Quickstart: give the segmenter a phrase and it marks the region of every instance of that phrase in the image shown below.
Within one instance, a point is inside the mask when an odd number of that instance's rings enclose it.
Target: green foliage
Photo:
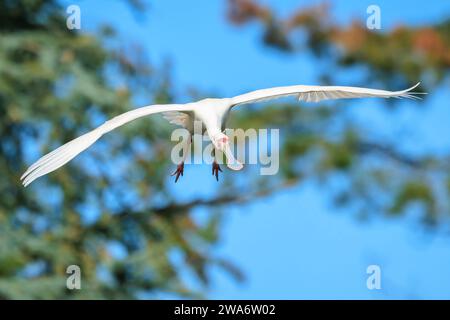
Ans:
[[[318,180],[333,196],[334,204],[365,213],[400,215],[408,212],[417,203],[425,223],[430,224],[445,221],[449,211],[448,197],[441,196],[448,191],[449,167],[448,157],[429,154],[418,156],[401,151],[400,146],[367,136],[365,128],[351,120],[346,109],[338,104],[335,108],[316,107],[299,110],[298,105],[268,106],[262,113],[250,108],[233,115],[239,125],[251,123],[260,127],[277,127],[282,129],[283,144],[281,159],[281,171],[288,181]],[[400,27],[393,30],[372,32],[365,27],[363,21],[355,21],[344,27],[333,23],[330,6],[322,4],[296,10],[284,17],[280,17],[273,9],[254,0],[229,0],[228,17],[232,23],[241,27],[251,21],[258,21],[263,29],[263,40],[266,45],[288,54],[313,55],[318,66],[325,61],[326,69],[318,67],[319,78],[326,84],[337,84],[336,76],[355,66],[362,66],[362,79],[354,85],[368,86],[374,83],[384,82],[389,87],[400,88],[416,82],[420,79],[430,79],[420,86],[431,93],[433,87],[438,87],[447,79],[450,65],[450,20],[445,20],[430,26]],[[336,179],[340,182],[336,187]]]
[[[422,202],[427,208],[428,212],[435,212],[435,207],[434,209],[435,204],[432,190],[430,188],[425,182],[419,181],[407,181],[399,191],[395,198],[395,200],[391,209],[392,213],[400,213],[410,204],[414,202]]]
[[[0,147],[0,193],[0,298],[99,298],[136,298],[141,293],[157,295],[163,292],[184,296],[199,295],[193,288],[187,287],[179,269],[190,269],[205,286],[208,282],[206,267],[215,264],[235,274],[235,268],[212,256],[211,248],[217,238],[218,214],[212,214],[204,225],[197,223],[188,215],[194,204],[176,204],[166,186],[170,150],[169,127],[151,119],[145,119],[110,135],[56,174],[25,189],[19,184],[20,175],[36,157],[83,133],[107,119],[135,107],[131,100],[135,96],[164,103],[171,102],[170,79],[150,66],[138,51],[122,48],[105,49],[101,38],[69,31],[65,28],[64,10],[53,1],[5,1],[0,1]],[[66,268],[72,264],[79,265],[82,271],[82,290],[66,290]],[[121,248],[124,257],[117,257],[111,245]],[[107,75],[112,69],[115,75],[113,83]]]

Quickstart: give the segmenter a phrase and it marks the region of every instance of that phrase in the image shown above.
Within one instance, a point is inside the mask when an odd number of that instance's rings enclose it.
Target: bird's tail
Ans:
[[[21,177],[22,182],[25,187],[27,186],[36,179],[59,168],[68,162],[90,146],[102,136],[103,132],[97,128],[63,145],[46,155],[42,157],[28,168],[26,171]]]

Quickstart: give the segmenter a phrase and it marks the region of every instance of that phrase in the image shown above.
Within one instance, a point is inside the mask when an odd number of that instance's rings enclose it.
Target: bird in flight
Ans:
[[[203,133],[208,135],[212,142],[215,150],[221,151],[225,154],[227,166],[233,170],[240,170],[244,166],[233,157],[229,143],[229,139],[223,132],[231,109],[239,105],[270,100],[283,97],[294,96],[300,101],[313,102],[330,99],[359,98],[369,97],[390,98],[400,98],[421,99],[415,94],[424,94],[419,92],[412,92],[421,82],[408,89],[400,91],[390,91],[357,87],[333,86],[316,86],[300,85],[277,87],[266,89],[257,90],[230,98],[210,98],[191,103],[181,104],[150,105],[123,113],[107,121],[93,130],[61,146],[38,160],[28,168],[21,178],[22,182],[25,187],[38,178],[59,168],[71,160],[94,143],[103,135],[133,120],[152,114],[161,113],[170,122],[185,127],[193,135],[194,121],[201,121]],[[175,182],[183,175],[184,167],[184,160],[177,165],[177,170],[171,175],[176,175]],[[222,171],[215,158],[212,165],[212,173],[218,180],[218,172]],[[191,139],[187,139],[185,143],[190,144]]]

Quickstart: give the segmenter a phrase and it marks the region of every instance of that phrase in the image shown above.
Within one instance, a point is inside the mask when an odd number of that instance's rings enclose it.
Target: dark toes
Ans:
[[[184,163],[178,165],[176,170],[170,175],[172,176],[176,175],[175,182],[175,184],[178,180],[181,174],[181,176],[183,176],[184,170]]]
[[[222,172],[222,170],[218,164],[217,163],[213,163],[212,170],[212,175],[215,176],[217,181],[219,181],[218,177],[219,171]]]

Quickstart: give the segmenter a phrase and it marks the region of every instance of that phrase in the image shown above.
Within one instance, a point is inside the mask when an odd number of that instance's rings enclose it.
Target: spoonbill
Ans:
[[[421,99],[414,94],[423,94],[419,92],[412,92],[421,82],[410,88],[400,91],[390,91],[357,87],[335,86],[318,86],[300,85],[276,87],[258,90],[250,92],[230,98],[209,98],[194,102],[182,104],[149,105],[126,112],[111,119],[89,132],[63,145],[39,159],[27,169],[21,177],[22,182],[25,187],[38,178],[59,168],[68,162],[90,146],[105,134],[133,120],[152,114],[161,113],[171,123],[185,127],[193,135],[193,121],[201,121],[203,129],[203,134],[207,133],[213,144],[215,149],[225,153],[227,166],[233,170],[240,170],[244,166],[233,157],[229,143],[229,139],[223,132],[231,109],[239,105],[270,100],[272,99],[290,96],[296,96],[299,101],[314,102],[329,99],[358,98],[370,97],[391,98],[400,98]],[[177,170],[171,175],[176,175],[175,182],[184,174],[184,160],[177,165]],[[212,173],[218,181],[218,172],[222,171],[215,158],[212,166]],[[190,139],[186,140],[189,147]]]

